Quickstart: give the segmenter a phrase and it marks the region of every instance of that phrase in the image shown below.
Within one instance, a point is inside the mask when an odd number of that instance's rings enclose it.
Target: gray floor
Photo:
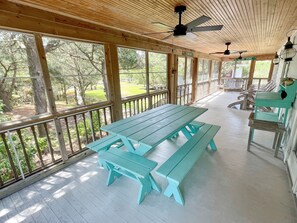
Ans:
[[[39,182],[0,201],[0,222],[118,222],[166,222],[241,223],[290,223],[297,222],[297,214],[285,166],[281,160],[273,158],[273,151],[252,147],[252,152],[247,152],[246,147],[248,134],[247,119],[249,112],[225,108],[228,104],[236,99],[237,93],[226,93],[222,92],[199,102],[196,106],[202,106],[210,109],[198,119],[198,120],[223,126],[215,138],[218,149],[217,153],[205,152],[186,178],[182,185],[182,190],[185,200],[185,206],[178,205],[174,200],[154,191],[147,196],[141,205],[137,205],[138,186],[134,181],[123,177],[110,186],[105,186],[107,172],[97,166],[96,154],[91,156]],[[186,140],[180,135],[176,141],[165,141],[147,157],[161,164]],[[255,140],[268,147],[272,145],[273,135],[265,132],[255,132]],[[166,187],[166,181],[153,172],[153,176],[163,189]]]

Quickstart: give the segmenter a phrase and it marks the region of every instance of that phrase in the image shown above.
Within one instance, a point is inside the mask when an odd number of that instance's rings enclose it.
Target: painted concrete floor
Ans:
[[[219,151],[213,153],[206,151],[190,172],[181,185],[181,189],[185,199],[185,206],[178,205],[174,200],[154,191],[147,196],[141,205],[137,205],[137,197],[139,186],[133,181],[125,177],[121,178],[108,187],[105,184],[108,172],[98,167],[96,155],[92,155],[8,197],[0,200],[0,222],[91,222],[169,222],[234,223],[297,223],[297,214],[293,197],[290,191],[290,185],[285,166],[281,159],[274,158],[272,150],[263,149],[252,147],[250,152],[246,152],[248,133],[247,119],[249,112],[228,109],[227,105],[235,100],[238,94],[220,92],[201,101],[195,105],[210,108],[197,120],[222,126],[215,139]],[[160,165],[186,141],[181,134],[176,141],[166,141],[149,154],[148,158],[156,161]],[[255,131],[255,141],[270,148],[274,137],[271,133]],[[153,172],[153,176],[164,190],[167,184],[165,180]]]

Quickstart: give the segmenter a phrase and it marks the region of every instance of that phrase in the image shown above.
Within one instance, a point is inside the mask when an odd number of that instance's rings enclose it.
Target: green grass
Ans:
[[[141,85],[134,84],[125,82],[121,82],[121,96],[124,97],[135,95],[146,93],[146,91],[145,86]]]
[[[87,99],[89,98],[93,100],[107,101],[105,100],[107,100],[105,96],[105,93],[103,89],[103,86],[97,86],[97,89],[95,90],[87,90],[85,93]]]

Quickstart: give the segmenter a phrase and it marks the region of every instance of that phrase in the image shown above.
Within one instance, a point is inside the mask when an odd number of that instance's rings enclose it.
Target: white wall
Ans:
[[[287,134],[284,138],[283,143],[284,156],[284,160],[287,164],[290,172],[291,178],[293,184],[292,188],[293,192],[297,195],[297,159],[296,155],[297,143],[297,100],[295,100],[293,107],[290,109],[287,124],[288,122]],[[287,65],[285,65],[283,60],[280,61],[280,64],[275,66],[275,71],[273,75],[273,79],[279,84],[281,78],[287,73],[287,76],[293,78],[297,79],[297,56],[296,54],[292,61]],[[283,45],[278,52],[279,53],[283,49]],[[292,40],[297,40],[297,38],[293,37]],[[286,67],[283,66],[288,66]]]

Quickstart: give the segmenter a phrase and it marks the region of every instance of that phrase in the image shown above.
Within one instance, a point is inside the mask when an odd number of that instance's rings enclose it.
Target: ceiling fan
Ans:
[[[246,50],[244,51],[238,51],[239,55],[239,57],[235,59],[239,60],[242,60],[243,59],[242,54],[242,53],[247,52]]]
[[[232,54],[239,53],[242,60],[241,54],[248,51],[244,50],[239,50],[241,51],[237,50],[229,50],[229,46],[231,45],[231,42],[227,42],[224,44],[228,47],[227,48],[226,50],[222,52],[218,52],[210,53],[211,54],[219,54],[228,55]]]
[[[143,33],[143,35],[159,34],[164,33],[172,33],[161,40],[164,40],[169,38],[172,36],[176,37],[179,36],[185,36],[188,32],[193,33],[197,32],[210,31],[214,31],[221,30],[223,26],[223,25],[208,26],[204,26],[196,27],[198,26],[210,20],[211,20],[211,18],[204,15],[192,21],[185,25],[184,26],[181,22],[182,13],[186,10],[186,6],[182,5],[180,6],[176,6],[175,8],[175,12],[179,14],[179,23],[174,27],[172,27],[163,23],[159,22],[153,22],[153,24],[161,25],[170,28],[170,30],[163,32],[161,32]]]

